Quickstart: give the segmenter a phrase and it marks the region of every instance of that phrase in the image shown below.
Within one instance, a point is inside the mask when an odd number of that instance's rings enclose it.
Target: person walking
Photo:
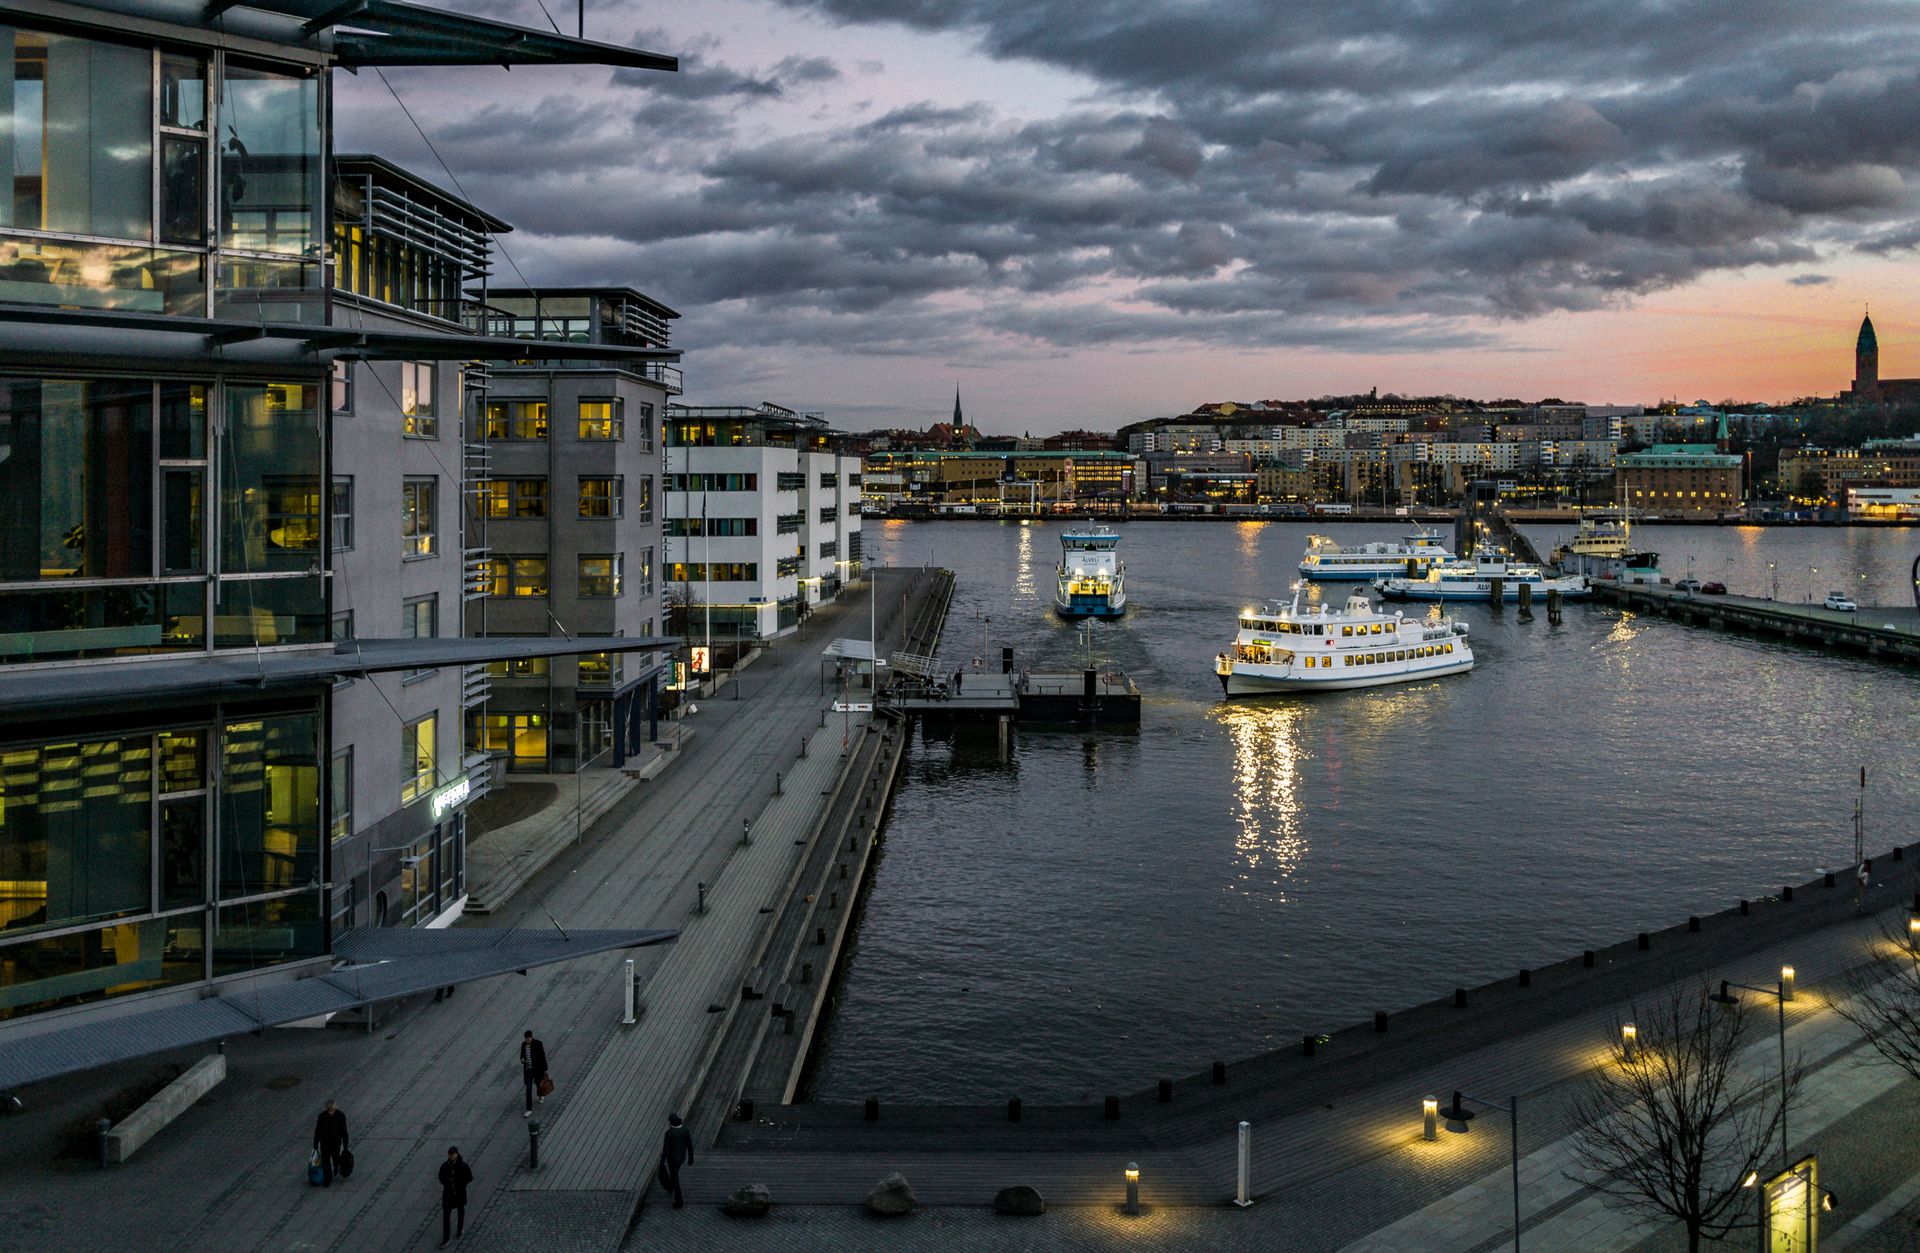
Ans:
[[[329,1098],[318,1116],[314,1132],[313,1146],[319,1157],[322,1170],[322,1187],[330,1187],[332,1178],[339,1172],[339,1159],[348,1149],[348,1132],[344,1113],[336,1108],[336,1103]]]
[[[439,1168],[438,1176],[441,1186],[441,1200],[443,1219],[441,1248],[446,1247],[455,1236],[464,1234],[464,1211],[467,1201],[467,1188],[474,1180],[473,1172],[461,1156],[457,1147],[449,1147],[446,1160]]]
[[[684,1205],[680,1179],[680,1166],[693,1164],[693,1144],[691,1136],[679,1114],[671,1114],[664,1139],[661,1161],[665,1173],[664,1184],[672,1196],[672,1208],[680,1208]]]
[[[522,1118],[529,1117],[536,1103],[544,1099],[537,1091],[538,1084],[548,1076],[548,1064],[543,1043],[535,1037],[531,1030],[526,1030],[519,1048],[518,1056],[522,1068],[525,1099],[525,1111]]]
[[[956,670],[953,679],[953,689],[956,696],[960,696],[962,689],[963,675],[962,671]]]

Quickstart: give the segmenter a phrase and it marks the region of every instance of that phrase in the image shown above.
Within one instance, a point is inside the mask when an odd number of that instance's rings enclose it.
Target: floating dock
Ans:
[[[1728,595],[1707,595],[1680,591],[1669,585],[1626,584],[1597,580],[1593,584],[1595,597],[1627,608],[1716,629],[1774,635],[1800,643],[1842,649],[1892,661],[1920,662],[1920,612],[1912,608],[1864,606],[1854,612],[1829,611],[1817,605],[1785,603],[1766,599]]]
[[[1091,669],[1075,672],[1018,672],[1005,669],[998,673],[963,673],[957,686],[952,676],[908,685],[898,684],[880,697],[880,710],[900,716],[918,716],[932,721],[1015,720],[1032,723],[1139,725],[1141,696],[1137,687],[1119,671]]]

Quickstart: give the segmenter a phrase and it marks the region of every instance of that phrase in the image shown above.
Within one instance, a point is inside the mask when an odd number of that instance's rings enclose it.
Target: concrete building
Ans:
[[[1849,517],[1879,521],[1896,521],[1905,522],[1920,521],[1920,487],[1849,487],[1846,492],[1846,509]]]
[[[1655,445],[1641,452],[1619,455],[1616,460],[1616,499],[1637,513],[1668,518],[1717,518],[1743,507],[1742,459],[1739,455],[1717,453],[1710,445]]]
[[[579,345],[500,341],[461,323],[458,290],[477,268],[486,215],[380,161],[331,159],[331,71],[336,67],[588,63],[663,70],[672,59],[403,4],[321,7],[295,0],[105,0],[17,4],[0,34],[0,149],[14,178],[0,223],[0,599],[0,1063],[0,1088],[336,1010],[355,996],[328,979],[338,931],[355,922],[392,995],[549,960],[504,944],[494,959],[450,973],[433,942],[382,949],[369,923],[427,923],[459,903],[460,808],[477,786],[443,720],[462,706],[466,665],[502,656],[625,646],[599,637],[536,647],[459,639],[457,494],[465,382],[448,363],[579,356]]]
[[[481,539],[469,548],[469,629],[476,635],[503,637],[596,635],[641,638],[662,634],[661,414],[681,388],[679,368],[662,363],[581,360],[500,367],[492,372],[481,426],[467,452],[475,483],[469,513]],[[469,712],[466,743],[509,772],[570,773],[589,763],[620,765],[657,733],[658,690],[651,667],[626,664],[619,655],[593,654],[576,658],[495,663],[486,704]],[[489,327],[502,338],[670,351],[674,310],[631,288],[490,288],[483,295]]]
[[[862,463],[819,416],[764,403],[759,406],[670,406],[665,436],[665,577],[685,615],[684,635],[690,640],[768,639],[793,631],[812,606],[832,599],[861,572]],[[692,671],[702,673],[699,653]]]

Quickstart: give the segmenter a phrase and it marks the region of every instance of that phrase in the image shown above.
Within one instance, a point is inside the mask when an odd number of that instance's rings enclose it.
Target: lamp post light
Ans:
[[[1136,1162],[1129,1162],[1124,1170],[1125,1184],[1125,1198],[1124,1213],[1136,1216],[1140,1213],[1139,1204],[1139,1168]]]
[[[1785,1004],[1792,998],[1785,979],[1793,968],[1782,967],[1783,982],[1779,987],[1773,988],[1722,980],[1719,992],[1708,997],[1733,1013],[1739,1004],[1739,998],[1733,995],[1731,989],[1737,988],[1759,994],[1777,998],[1780,1076],[1782,1105],[1780,1121],[1782,1149],[1781,1169],[1786,1169],[1789,1164],[1787,1061],[1785,1031]]]
[[[1795,999],[1796,983],[1796,971],[1792,965],[1782,965],[1780,975],[1781,991],[1780,995],[1783,1002],[1791,1002]]]
[[[1628,1063],[1638,1062],[1638,1052],[1637,1026],[1631,1022],[1621,1026],[1621,1044],[1624,1060]]]
[[[1423,1122],[1423,1140],[1430,1142],[1437,1141],[1438,1103],[1437,1098],[1428,1095],[1422,1100]]]
[[[1513,1246],[1517,1253],[1521,1246],[1517,1096],[1510,1096],[1505,1104],[1477,1097],[1455,1090],[1451,1107],[1446,1113],[1445,1124],[1449,1132],[1465,1135],[1470,1129],[1469,1123],[1476,1115],[1464,1106],[1468,1102],[1497,1111],[1509,1113],[1510,1119],[1510,1142],[1512,1173],[1513,1227]]]

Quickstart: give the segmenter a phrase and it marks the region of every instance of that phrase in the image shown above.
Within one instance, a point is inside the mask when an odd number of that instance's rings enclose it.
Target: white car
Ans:
[[[1825,609],[1832,611],[1847,612],[1853,612],[1857,610],[1858,606],[1852,599],[1840,592],[1832,592],[1827,595],[1823,603]]]

